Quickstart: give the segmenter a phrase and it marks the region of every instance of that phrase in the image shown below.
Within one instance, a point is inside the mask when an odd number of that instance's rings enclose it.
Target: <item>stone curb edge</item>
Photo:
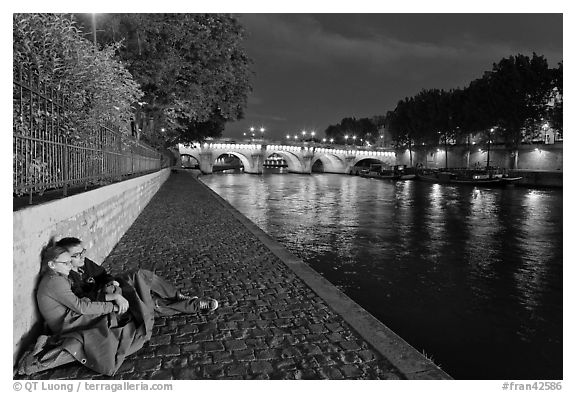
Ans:
[[[286,248],[260,228],[200,180],[197,172],[178,170],[189,175],[213,195],[216,201],[225,208],[267,247],[275,255],[331,307],[367,342],[398,369],[407,379],[422,380],[452,380],[450,376],[399,336],[346,295],[303,261],[290,253]]]

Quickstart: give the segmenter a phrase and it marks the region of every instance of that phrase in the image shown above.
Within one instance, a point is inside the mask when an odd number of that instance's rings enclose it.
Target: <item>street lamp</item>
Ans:
[[[333,143],[334,141],[334,140],[332,137],[330,140],[330,143]]]
[[[487,164],[486,169],[489,170],[490,156],[490,148],[492,137],[492,135],[494,131],[494,127],[493,126],[490,130],[488,141],[487,156]]]
[[[94,47],[98,46],[97,45],[96,30],[96,14],[94,13],[92,13],[92,21],[93,39]]]
[[[356,144],[355,145],[356,138],[355,134],[354,136],[353,134],[352,138],[354,142],[353,143],[355,146]]]
[[[349,136],[347,135],[344,136],[345,141],[345,145],[347,145],[347,141]]]

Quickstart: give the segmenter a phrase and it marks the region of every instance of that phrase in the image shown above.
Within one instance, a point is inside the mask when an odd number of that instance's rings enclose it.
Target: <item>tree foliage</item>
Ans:
[[[503,59],[481,77],[471,82],[467,88],[447,91],[434,89],[422,91],[413,97],[408,97],[399,101],[395,109],[387,112],[385,123],[387,128],[392,132],[397,147],[412,149],[416,144],[431,147],[442,145],[447,149],[449,142],[470,134],[479,134],[488,145],[500,136],[509,147],[517,152],[520,143],[539,131],[543,121],[548,120],[555,129],[562,129],[562,64],[556,69],[550,69],[544,57],[533,54],[532,57],[521,55],[513,56]],[[551,100],[555,104],[550,106]]]
[[[13,67],[15,72],[21,66],[26,70],[30,70],[35,76],[67,97],[68,113],[65,131],[76,138],[89,138],[93,130],[105,122],[125,130],[132,112],[131,105],[143,95],[138,86],[122,63],[115,58],[115,53],[118,48],[115,44],[106,45],[97,51],[90,41],[86,40],[70,15],[50,14],[13,14]]]
[[[370,143],[374,143],[378,135],[377,123],[373,119],[367,118],[363,118],[357,119],[353,117],[348,118],[343,118],[340,123],[333,125],[329,125],[325,132],[324,132],[327,138],[334,138],[335,143],[345,144],[346,142],[345,136],[348,135],[348,143],[352,143],[354,135],[358,144],[359,144],[361,139]]]
[[[548,109],[548,119],[550,120],[550,124],[554,129],[559,130],[562,134],[563,130],[563,64],[562,62],[557,66],[559,67],[552,70],[552,89]]]
[[[119,57],[125,62],[129,70],[144,92],[144,96],[137,109],[136,120],[146,138],[167,146],[177,143],[190,143],[210,137],[220,136],[226,122],[241,119],[247,103],[247,95],[250,91],[250,62],[242,46],[244,32],[241,26],[233,16],[218,14],[110,14],[98,16],[98,42],[102,44],[121,42],[118,52]],[[91,31],[85,17],[79,16],[84,22],[84,31]]]

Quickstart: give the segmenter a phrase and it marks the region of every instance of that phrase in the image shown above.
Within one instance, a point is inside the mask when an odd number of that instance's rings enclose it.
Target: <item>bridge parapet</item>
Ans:
[[[332,147],[296,144],[254,143],[235,143],[214,141],[194,145],[190,147],[179,146],[180,154],[192,156],[198,160],[202,173],[211,173],[215,161],[222,155],[226,154],[238,157],[242,163],[245,172],[259,174],[263,172],[263,163],[270,155],[275,154],[282,156],[287,162],[289,172],[300,173],[311,173],[313,164],[319,159],[322,163],[326,172],[341,173],[349,173],[352,166],[361,160],[370,159],[391,165],[396,162],[396,154],[392,149],[386,150],[360,149],[347,146],[336,146]]]

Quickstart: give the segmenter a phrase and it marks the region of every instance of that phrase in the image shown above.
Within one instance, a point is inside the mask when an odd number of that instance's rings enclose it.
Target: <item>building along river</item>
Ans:
[[[562,243],[563,227],[562,190],[540,190],[516,187],[492,189],[457,185],[440,185],[415,181],[393,182],[334,174],[275,174],[253,175],[224,173],[201,177],[202,181],[254,222],[417,349],[423,352],[456,379],[562,379],[562,371]]]

